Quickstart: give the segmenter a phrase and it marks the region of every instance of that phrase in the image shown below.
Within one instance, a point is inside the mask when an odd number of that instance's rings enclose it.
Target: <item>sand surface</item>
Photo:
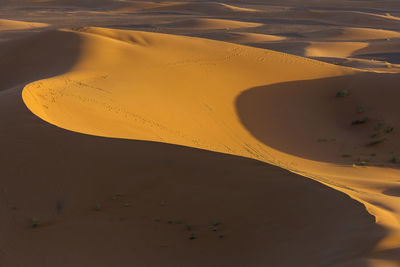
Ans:
[[[96,1],[32,1],[6,1],[0,12],[0,115],[2,152],[0,259],[0,266],[400,266],[400,135],[399,77],[400,7],[395,1],[341,1],[340,9],[337,2],[299,1],[202,2]]]

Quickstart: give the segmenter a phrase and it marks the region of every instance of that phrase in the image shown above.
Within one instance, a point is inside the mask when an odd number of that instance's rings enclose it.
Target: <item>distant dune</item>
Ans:
[[[184,12],[197,12],[209,14],[220,14],[218,15],[227,14],[241,12],[257,12],[256,9],[240,7],[224,3],[212,2],[171,2],[170,4],[159,7],[155,7],[152,11],[162,11],[167,12],[165,11]]]
[[[247,32],[227,32],[229,33],[221,32],[213,32],[211,33],[207,33],[199,34],[198,36],[200,37],[212,39],[216,40],[220,40],[228,42],[232,42],[241,44],[245,44],[271,42],[282,41],[287,39],[287,37],[275,35],[271,35],[255,33]]]
[[[176,28],[197,29],[208,30],[213,29],[228,29],[247,28],[251,28],[263,25],[259,23],[254,23],[248,22],[238,21],[222,19],[190,19],[192,20],[187,20],[176,22],[165,24],[161,26],[166,27]]]
[[[48,24],[42,23],[29,22],[19,21],[12,20],[0,19],[0,31],[20,30],[30,29],[37,28],[42,28],[50,26]]]
[[[335,57],[339,58],[344,57],[342,58],[350,57],[354,52],[369,46],[369,43],[363,42],[313,42],[305,49],[305,56],[312,57]]]
[[[362,28],[340,28],[338,29],[333,29],[318,31],[311,32],[302,34],[308,37],[317,38],[327,40],[355,41],[360,40],[370,40],[379,39],[396,38],[400,38],[400,33],[395,31],[391,31],[378,29]]]

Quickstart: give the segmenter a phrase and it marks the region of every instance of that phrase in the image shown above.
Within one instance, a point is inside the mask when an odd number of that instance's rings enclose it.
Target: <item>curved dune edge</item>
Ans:
[[[181,145],[248,157],[268,162],[317,180],[347,194],[364,204],[377,219],[378,224],[384,226],[388,234],[369,257],[397,248],[399,243],[399,199],[381,193],[398,184],[399,170],[386,168],[338,166],[305,159],[280,152],[263,144],[246,129],[237,116],[234,103],[238,95],[250,88],[283,82],[316,79],[355,74],[354,70],[275,52],[206,40],[168,35],[89,28],[82,32],[75,32],[82,41],[80,58],[70,72],[60,76],[31,83],[25,87],[22,95],[25,104],[34,114],[48,122],[66,129],[83,133],[102,136],[155,141]],[[379,260],[370,260],[379,266]]]

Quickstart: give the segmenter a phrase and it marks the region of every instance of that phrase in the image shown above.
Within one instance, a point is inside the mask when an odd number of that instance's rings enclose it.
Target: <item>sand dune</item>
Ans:
[[[383,186],[388,189],[396,185],[397,170],[388,170],[387,179],[379,180],[367,178],[382,172],[379,167],[355,168],[350,166],[368,160],[370,165],[388,164],[392,156],[391,151],[399,151],[397,133],[386,132],[389,126],[397,129],[400,123],[394,114],[398,112],[397,97],[383,98],[377,88],[384,88],[393,94],[393,84],[397,83],[397,76],[382,76],[377,79],[374,75],[358,74],[353,70],[274,52],[213,41],[158,34],[89,28],[77,33],[83,42],[80,59],[68,74],[32,83],[24,88],[23,97],[25,103],[33,113],[51,123],[73,131],[102,136],[165,142],[249,157],[273,163],[318,180],[350,195],[365,204],[368,209],[391,234],[376,247],[377,251],[395,248],[399,230],[397,215],[390,213],[385,207],[395,210],[398,201],[389,196],[374,198],[364,191],[379,193]],[[278,96],[291,95],[294,102],[287,102],[293,109],[294,114],[277,107],[282,101]],[[248,110],[241,100],[246,98],[250,88],[249,94],[258,90],[267,94],[267,98],[262,95],[249,97],[252,109]],[[350,89],[351,95],[348,101],[335,98],[336,91]],[[351,126],[352,121],[370,116],[370,121],[364,125]],[[374,133],[374,127],[382,121],[382,125],[375,138],[368,137]],[[385,138],[384,144],[369,147],[368,143]],[[269,125],[279,125],[277,133],[270,131]],[[332,165],[320,161],[344,164],[349,168]],[[365,113],[357,114],[358,106],[365,106]],[[158,79],[151,79],[156,71]],[[256,109],[268,107],[268,111]],[[186,78],[177,80],[176,75]],[[239,104],[235,112],[235,101]],[[349,153],[350,158],[341,156]],[[325,125],[317,128],[311,125]],[[360,184],[360,177],[366,180]],[[259,107],[254,100],[260,101]],[[388,84],[382,87],[382,81]],[[295,130],[296,139],[292,134]],[[234,116],[238,111],[239,117]]]
[[[38,28],[44,28],[50,26],[44,23],[38,23],[32,22],[18,21],[12,20],[0,19],[0,31],[22,30]]]
[[[151,10],[158,11],[162,11],[166,12],[167,11],[172,12],[170,11],[179,12],[196,12],[208,14],[220,14],[218,15],[227,14],[241,12],[256,12],[257,10],[250,8],[245,8],[232,5],[224,3],[212,2],[171,2],[173,3],[163,6],[154,8]]]
[[[223,19],[191,19],[182,21],[169,23],[160,26],[171,28],[183,28],[195,30],[198,29],[204,30],[219,29],[227,29],[248,28],[252,28],[257,27],[263,25],[259,23],[246,22]]]
[[[400,41],[396,40],[392,40],[394,41],[386,41],[376,42],[370,43],[367,47],[363,48],[360,49],[353,52],[353,56],[362,56],[362,57],[375,59],[383,61],[387,61],[392,63],[399,64],[400,62],[400,49],[399,47]]]
[[[219,40],[228,42],[232,42],[242,44],[260,43],[269,42],[273,42],[285,40],[287,39],[287,37],[281,36],[264,34],[245,32],[210,32],[212,33],[198,34],[197,37],[199,37],[206,38],[215,40]]]
[[[148,10],[156,10],[160,8],[168,8],[168,7],[176,5],[176,3],[172,2],[161,2],[141,1],[136,1],[134,2],[128,2],[126,6],[117,9],[114,11],[123,12],[134,12]]]
[[[128,2],[123,1],[107,0],[36,0],[38,1],[32,0],[22,0],[20,5],[29,5],[43,7],[49,6],[52,7],[75,7],[95,9],[104,8],[112,9],[124,7]],[[14,2],[15,0],[11,1]]]
[[[347,11],[325,10],[314,10],[302,10],[288,14],[292,18],[312,20],[316,20],[322,22],[327,22],[332,23],[336,25],[347,25],[353,27],[373,27],[377,28],[386,27],[393,29],[400,29],[399,24],[400,18],[393,16],[387,16],[378,14],[356,11]]]
[[[310,57],[334,57],[341,58],[341,57],[345,58],[351,56],[354,52],[369,46],[369,43],[363,42],[311,42],[311,44],[305,48],[305,56]]]
[[[348,27],[350,28],[342,28],[325,30],[319,31],[315,31],[301,34],[310,38],[315,38],[327,40],[338,40],[346,41],[369,40],[381,39],[394,38],[400,38],[400,32],[379,29],[363,28],[354,28]]]
[[[31,84],[25,88],[23,96],[26,103],[33,112],[47,121],[71,130],[102,136],[119,137],[168,142],[248,156],[253,154],[245,145],[236,139],[248,140],[249,136],[242,128],[240,122],[235,118],[226,114],[235,114],[233,102],[235,98],[240,92],[256,86],[283,81],[335,76],[352,71],[314,61],[274,52],[202,39],[150,33],[94,28],[86,28],[79,33],[80,40],[86,40],[82,47],[80,59],[69,74]],[[212,110],[220,106],[225,107],[217,115]],[[87,112],[87,116],[73,116],[74,112]],[[111,127],[106,126],[104,114],[110,119]],[[148,101],[158,105],[158,110],[147,105]],[[203,125],[214,125],[218,128],[204,129]],[[232,140],[232,144],[222,144],[228,137]],[[217,126],[217,121],[224,121],[228,128],[222,125]],[[232,125],[236,125],[235,135],[231,136]],[[301,72],[294,72],[300,65],[305,70]],[[199,83],[193,83],[193,79],[199,81],[206,77],[206,81]],[[157,71],[157,79],[149,79]],[[182,108],[188,109],[186,114],[181,113]],[[176,80],[175,75],[186,78]],[[57,97],[57,104],[52,101],[53,97]],[[243,66],[248,66],[247,71],[243,72]],[[169,110],[169,114],[165,114],[162,110]],[[61,93],[68,88],[68,94]],[[198,119],[192,120],[194,113]]]
[[[174,266],[179,265],[203,266],[213,262],[216,267],[240,264],[314,265],[364,262],[365,251],[370,251],[384,235],[385,230],[376,225],[363,206],[341,193],[281,169],[253,160],[170,145],[95,137],[65,131],[39,120],[24,107],[20,94],[21,86],[2,80],[0,124],[10,126],[0,133],[2,147],[13,153],[2,154],[2,162],[17,162],[22,153],[26,159],[32,159],[16,176],[14,163],[5,165],[2,196],[8,201],[1,208],[2,227],[8,231],[2,233],[1,248],[5,253],[0,262],[5,265],[69,266],[79,262],[86,265],[107,266],[117,263],[123,266],[133,264]],[[91,28],[79,33],[66,31],[50,31],[26,39],[10,42],[6,48],[21,51],[21,57],[31,55],[31,65],[41,58],[42,53],[20,50],[20,46],[27,45],[67,56],[42,64],[36,64],[37,79],[70,71],[67,78],[66,74],[27,85],[23,92],[24,101],[36,113],[43,109],[49,121],[59,117],[56,106],[69,110],[70,122],[79,131],[85,131],[79,121],[89,115],[97,134],[107,125],[125,131],[115,118],[119,117],[128,122],[131,118],[136,126],[128,132],[131,138],[155,133],[162,139],[177,138],[175,142],[190,141],[192,146],[205,146],[197,140],[187,140],[188,132],[172,132],[168,129],[152,131],[162,126],[157,122],[131,115],[115,105],[116,96],[123,92],[119,86],[96,87],[96,81],[106,85],[118,73],[112,71],[114,64],[123,64],[129,76],[140,70],[161,70],[155,64],[160,60],[174,71],[183,71],[182,65],[200,66],[180,60],[192,54],[191,49],[208,49],[213,46],[218,64],[235,59],[219,58],[226,55],[226,44],[204,40],[147,33],[119,31]],[[142,73],[133,79],[125,80],[135,86],[124,93],[135,95],[137,99],[126,99],[132,107],[141,108],[143,116],[155,107],[140,103],[147,94],[153,98],[157,96],[138,79]],[[197,95],[193,104],[213,120],[219,119],[213,113],[220,113],[214,101]],[[177,95],[172,88],[161,95],[159,104],[183,104],[170,101],[187,87],[175,87],[182,90]],[[28,224],[31,217],[40,217],[40,227],[33,231]],[[90,115],[90,108],[99,108],[102,123],[97,124],[96,119]],[[184,228],[189,222],[192,226],[198,240],[194,243],[189,240],[190,232]],[[221,223],[215,232],[208,228],[217,218]],[[31,80],[20,75],[15,84],[25,84]],[[191,113],[187,116],[198,123],[201,118]],[[77,102],[71,106],[63,105],[68,98]],[[101,203],[101,210],[97,212],[91,209],[97,203]],[[68,258],[60,263],[66,250],[70,252]],[[283,55],[271,52],[274,61]],[[255,55],[264,55],[264,51],[254,49]],[[19,67],[6,65],[11,73]],[[247,60],[238,53],[239,64]],[[249,207],[253,207],[251,214],[243,218]],[[57,215],[59,204],[62,203],[62,215]],[[54,80],[52,88],[42,84]],[[110,68],[106,74],[96,68]],[[207,64],[198,71],[214,67]],[[165,108],[153,110],[159,115]],[[305,245],[309,239],[319,240]],[[138,64],[137,70],[128,64]],[[288,252],[296,257],[284,257]],[[202,91],[187,90],[189,94]],[[156,56],[157,61],[147,61]],[[321,64],[310,62],[313,67]],[[78,110],[82,111],[81,115],[74,114]],[[221,105],[226,109],[233,105]],[[139,85],[143,90],[134,90]],[[142,127],[142,134],[136,131]],[[132,62],[130,56],[138,60]],[[21,239],[25,242],[12,242]],[[158,88],[160,94],[164,88]],[[178,105],[176,111],[182,111]]]

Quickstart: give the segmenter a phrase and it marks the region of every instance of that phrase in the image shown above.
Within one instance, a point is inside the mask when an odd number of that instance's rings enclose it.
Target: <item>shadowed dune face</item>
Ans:
[[[69,132],[51,125],[34,116],[24,105],[20,96],[20,88],[2,93],[0,100],[0,145],[7,153],[0,153],[0,162],[7,162],[2,169],[0,218],[1,233],[0,247],[3,254],[0,263],[5,266],[72,266],[78,263],[82,266],[177,266],[295,266],[329,266],[352,261],[354,266],[364,266],[362,258],[378,241],[384,233],[364,207],[344,194],[292,173],[254,160],[166,144],[95,137]],[[39,217],[40,225],[35,230],[30,227],[32,217]],[[215,233],[210,227],[216,218],[221,222]],[[101,204],[101,211],[94,211],[92,207],[97,203]],[[196,241],[188,240],[191,232],[195,233]],[[192,224],[193,231],[185,230],[185,224]]]
[[[310,159],[336,163],[349,163],[358,158],[370,159],[376,163],[388,163],[393,156],[393,151],[400,151],[399,133],[393,129],[400,127],[400,122],[397,115],[400,111],[397,100],[400,95],[399,90],[393,90],[393,86],[400,82],[400,77],[396,74],[375,74],[369,73],[333,78],[290,82],[252,88],[238,96],[236,103],[237,112],[243,125],[260,141],[278,150],[291,154]],[[342,98],[336,97],[338,90],[349,90],[349,96]],[[368,146],[372,141],[386,139],[383,143],[372,146]],[[352,126],[353,121],[362,120],[368,118],[367,122]],[[371,159],[371,153],[376,153],[377,157]],[[347,155],[344,159],[343,155]]]
[[[393,66],[391,64],[400,64],[400,52],[399,45],[400,43],[398,39],[394,39],[393,41],[380,41],[372,42],[366,47],[357,50],[352,53],[353,58],[370,59],[377,60],[377,62],[383,62],[389,66]]]
[[[81,45],[80,36],[69,32],[53,31],[47,31],[41,33],[35,34],[18,41],[19,42],[11,41],[5,42],[1,44],[0,55],[1,65],[6,71],[0,71],[0,91],[35,80],[51,77],[68,71],[76,64],[80,51]]]

